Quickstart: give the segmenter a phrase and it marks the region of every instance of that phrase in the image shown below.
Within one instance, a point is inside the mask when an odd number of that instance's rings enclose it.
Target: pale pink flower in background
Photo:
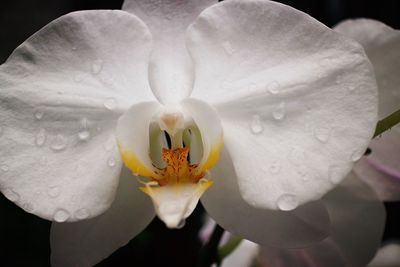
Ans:
[[[358,41],[364,48],[368,57],[373,65],[378,86],[379,92],[379,119],[384,118],[400,108],[400,77],[399,73],[400,65],[400,31],[391,28],[381,22],[369,19],[356,19],[345,21],[336,26],[335,30]],[[381,137],[373,139],[370,145],[372,151],[371,155],[362,158],[355,166],[355,172],[365,181],[373,187],[383,201],[400,201],[400,126],[398,125],[384,133]]]

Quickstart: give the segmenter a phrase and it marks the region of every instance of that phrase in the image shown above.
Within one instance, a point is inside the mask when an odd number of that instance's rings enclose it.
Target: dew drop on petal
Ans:
[[[318,127],[314,129],[314,137],[319,141],[322,143],[327,143],[329,141],[331,133],[331,129],[327,127]]]
[[[111,156],[108,160],[108,166],[113,167],[116,165],[116,160],[112,157]]]
[[[272,115],[274,119],[279,121],[284,119],[284,118],[286,114],[285,108],[285,104],[286,103],[282,102],[272,111]]]
[[[113,98],[107,98],[106,100],[105,98],[104,104],[103,102],[104,107],[108,109],[109,110],[114,110],[116,107],[117,103],[115,99]]]
[[[35,144],[40,147],[41,146],[43,146],[46,140],[46,131],[44,129],[40,129],[36,135],[35,138]]]
[[[262,121],[259,115],[253,115],[252,118],[252,120],[250,124],[250,129],[253,134],[259,134],[263,132],[264,128]]]
[[[85,129],[84,129],[80,131],[79,130],[78,136],[80,140],[85,141],[89,139],[91,134],[89,133],[91,132]]]
[[[50,196],[48,197],[54,198],[58,197],[60,195],[61,191],[59,187],[57,186],[53,186],[49,188],[48,187],[47,194]]]
[[[181,229],[185,226],[186,222],[184,219],[180,221],[176,227],[176,229]]]
[[[277,160],[273,162],[270,166],[269,170],[271,174],[275,174],[279,173],[281,169],[281,165],[279,160]]]
[[[280,89],[280,85],[277,81],[273,81],[271,82],[267,85],[267,87],[268,91],[272,94],[278,94]]]
[[[31,213],[34,211],[34,208],[32,204],[27,202],[28,203],[24,203],[22,206],[22,207],[26,212]]]
[[[76,51],[77,49],[77,47],[76,46],[73,46],[72,45],[71,50]]]
[[[103,67],[103,61],[101,60],[94,60],[92,64],[92,65],[91,69],[93,74],[97,74],[100,73]]]
[[[66,137],[60,134],[57,134],[53,141],[52,141],[51,145],[51,149],[54,151],[61,151],[66,148],[67,144],[67,140]]]
[[[8,172],[9,170],[9,166],[4,164],[2,165],[1,165],[0,169],[4,172]]]
[[[298,201],[296,196],[291,194],[284,194],[278,198],[277,205],[280,210],[285,211],[289,211],[295,209],[298,205]]]
[[[351,154],[350,160],[351,158],[351,161],[355,162],[359,160],[364,155],[364,151],[357,150],[355,151]]]
[[[36,111],[34,115],[37,120],[41,120],[43,118],[44,114],[42,111]]]
[[[89,212],[84,208],[77,210],[74,215],[75,215],[76,218],[81,220],[85,219],[89,217]]]
[[[11,201],[14,202],[18,201],[20,198],[19,194],[17,193],[13,190],[9,188],[6,188],[3,192],[4,196]]]
[[[59,222],[59,223],[64,222],[68,220],[70,216],[70,214],[67,210],[63,209],[57,209],[54,214],[53,217],[54,221]]]

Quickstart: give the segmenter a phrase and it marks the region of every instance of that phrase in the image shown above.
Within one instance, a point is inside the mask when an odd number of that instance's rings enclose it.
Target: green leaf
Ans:
[[[376,137],[380,135],[384,132],[391,129],[394,126],[400,122],[400,110],[398,110],[395,112],[383,119],[378,122],[376,128],[374,135],[374,137]]]

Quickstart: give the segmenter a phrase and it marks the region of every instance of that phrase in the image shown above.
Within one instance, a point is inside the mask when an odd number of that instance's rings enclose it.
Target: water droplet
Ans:
[[[254,115],[253,114],[252,119],[250,126],[251,132],[254,134],[261,134],[259,133],[263,132],[264,128],[262,121],[259,115]]]
[[[11,201],[14,202],[18,201],[20,197],[18,193],[17,193],[13,190],[9,188],[6,188],[3,192],[4,196]]]
[[[115,99],[113,98],[107,98],[104,102],[103,104],[105,105],[103,106],[109,110],[114,110],[116,107],[117,103]]]
[[[36,111],[34,115],[37,120],[41,120],[43,118],[44,114],[42,111]]]
[[[4,164],[5,165],[1,165],[1,167],[0,167],[3,172],[8,172],[9,170],[9,166]]]
[[[232,46],[232,45],[229,41],[225,41],[222,45],[224,49],[228,55],[232,55],[235,51],[235,50]]]
[[[52,142],[51,147],[52,150],[57,151],[61,151],[66,148],[67,144],[67,140],[66,137],[58,133]]]
[[[108,166],[113,167],[116,165],[116,160],[112,157],[111,156],[108,160]]]
[[[280,210],[285,211],[289,211],[295,209],[298,205],[298,201],[296,196],[291,194],[284,194],[278,198],[277,205]]]
[[[59,222],[59,223],[64,222],[68,220],[70,216],[70,214],[67,210],[63,209],[57,209],[55,212],[53,217],[54,221]]]
[[[331,133],[331,129],[328,127],[319,127],[314,129],[314,137],[319,141],[322,143],[327,143],[329,141]]]
[[[328,177],[331,183],[332,182],[334,184],[338,184],[343,178],[344,177],[343,168],[340,167],[336,165],[331,165],[329,168],[328,172]]]
[[[71,50],[76,51],[77,49],[77,47],[76,46],[73,46],[72,45]]]
[[[351,161],[355,162],[359,160],[364,155],[364,151],[366,150],[358,150],[354,151],[351,155],[350,160],[351,158]]]
[[[273,81],[267,85],[267,87],[268,91],[272,94],[278,94],[280,89],[280,85],[277,81]]]
[[[279,160],[277,160],[275,161],[271,164],[269,169],[271,174],[275,174],[279,173],[281,169],[281,165]]]
[[[80,209],[75,212],[75,216],[76,218],[81,220],[85,219],[89,217],[89,213],[85,208],[81,208],[83,209]]]
[[[272,115],[274,119],[279,121],[284,119],[284,118],[286,114],[285,108],[285,104],[286,103],[282,102],[272,111]]]
[[[103,67],[103,61],[101,60],[94,60],[92,64],[92,72],[93,74],[97,74],[100,73]]]
[[[78,136],[80,140],[85,141],[89,139],[90,137],[90,131],[89,131],[85,129],[80,131],[79,130]]]
[[[44,129],[40,129],[38,133],[36,135],[35,140],[35,144],[40,147],[41,146],[45,143],[46,139],[46,131]]]
[[[61,192],[60,188],[57,186],[53,186],[49,188],[48,187],[47,193],[51,198],[55,198],[59,196]]]
[[[26,212],[31,213],[34,211],[34,208],[32,204],[30,203],[24,203],[22,206],[22,207]]]
[[[181,229],[185,226],[186,222],[184,219],[180,221],[176,227],[176,229]]]

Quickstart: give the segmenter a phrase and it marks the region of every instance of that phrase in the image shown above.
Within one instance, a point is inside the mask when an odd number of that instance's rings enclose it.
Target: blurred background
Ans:
[[[126,246],[117,251],[107,259],[102,262],[97,266],[165,266],[166,261],[171,266],[195,266],[194,262],[201,244],[196,236],[202,224],[203,209],[200,204],[194,214],[188,219],[185,228],[178,230],[169,230],[156,218],[145,231],[134,239]],[[51,21],[62,15],[76,10],[99,9],[120,9],[123,0],[42,0],[38,1],[26,0],[2,0],[0,7],[0,64],[4,62],[14,49],[32,34]],[[49,266],[49,235],[50,223],[25,212],[0,194],[0,266]],[[396,0],[366,1],[360,0],[290,0],[286,1],[278,1],[296,8],[307,13],[330,27],[345,19],[363,17],[379,20],[396,29],[400,29],[400,1]],[[400,240],[400,202],[385,203],[387,211],[387,223],[383,241],[394,240]]]

